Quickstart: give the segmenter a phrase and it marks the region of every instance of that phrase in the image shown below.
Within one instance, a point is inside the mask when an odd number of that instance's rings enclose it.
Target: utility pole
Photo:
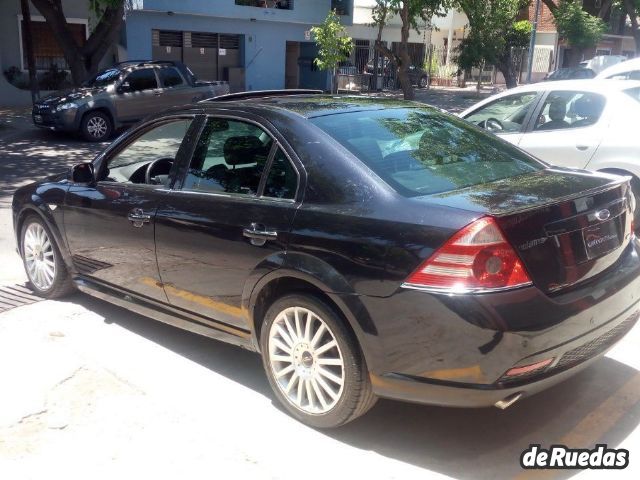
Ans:
[[[533,23],[530,41],[529,50],[528,60],[527,83],[531,83],[531,80],[533,64],[535,45],[537,28],[540,11],[540,0],[536,0],[535,10]]]

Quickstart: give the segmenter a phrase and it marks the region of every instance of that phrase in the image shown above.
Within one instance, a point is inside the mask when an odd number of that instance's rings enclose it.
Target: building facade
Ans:
[[[344,25],[352,25],[353,0],[184,0],[180,2],[173,0],[143,0],[137,2],[135,8],[127,17],[126,38],[128,59],[180,60],[189,66],[199,78],[206,80],[227,80],[232,91],[292,88],[328,88],[329,80],[327,72],[319,71],[312,62],[319,52],[309,30],[324,20],[331,8],[338,12]]]

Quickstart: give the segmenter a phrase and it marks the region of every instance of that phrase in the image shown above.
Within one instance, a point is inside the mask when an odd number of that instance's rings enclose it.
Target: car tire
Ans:
[[[35,215],[30,215],[25,220],[21,229],[20,244],[20,250],[23,263],[32,290],[39,296],[50,299],[59,298],[72,293],[75,289],[69,273],[53,236],[43,220]]]
[[[90,111],[83,116],[80,127],[84,139],[90,142],[101,142],[109,139],[113,131],[113,126],[110,116],[101,111]]]
[[[368,411],[376,402],[363,354],[353,336],[335,310],[323,300],[312,295],[292,294],[280,298],[271,305],[265,316],[260,335],[260,343],[264,367],[271,386],[278,400],[293,417],[310,426],[318,428],[330,428],[339,426],[351,421]]]
[[[426,76],[421,76],[418,83],[419,88],[426,88],[428,85],[428,77]]]

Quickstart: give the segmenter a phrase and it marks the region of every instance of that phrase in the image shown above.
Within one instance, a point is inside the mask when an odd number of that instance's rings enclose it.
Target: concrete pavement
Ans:
[[[616,348],[594,365],[562,385],[522,401],[507,410],[438,408],[381,400],[368,415],[334,431],[315,431],[294,421],[274,403],[257,354],[178,330],[79,293],[61,301],[43,301],[0,313],[0,476],[12,480],[30,479],[201,478],[315,479],[320,478],[459,478],[463,479],[546,478],[639,478],[640,472],[640,327],[636,327]],[[24,281],[21,263],[14,251],[10,223],[10,194],[18,185],[91,157],[100,147],[46,132],[12,127],[0,131],[0,284]],[[564,443],[574,447],[592,448],[597,442],[631,450],[630,466],[625,471],[522,471],[519,466],[520,453],[531,443]]]

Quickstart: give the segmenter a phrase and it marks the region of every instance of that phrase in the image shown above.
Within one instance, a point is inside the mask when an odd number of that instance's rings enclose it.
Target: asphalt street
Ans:
[[[640,478],[640,326],[635,329],[600,361],[565,383],[520,402],[507,410],[439,408],[381,400],[368,415],[332,432],[307,428],[286,415],[274,401],[257,354],[173,328],[79,293],[60,301],[39,301],[0,312],[0,475],[3,479],[228,478],[285,479],[399,478],[522,479],[548,478]],[[105,145],[90,145],[71,137],[33,129],[19,112],[0,111],[0,287],[21,284],[26,280],[14,246],[10,210],[11,194],[19,185],[65,169],[73,163],[90,159]],[[630,466],[623,471],[521,470],[520,454],[531,444],[563,444],[577,448],[592,448],[598,443],[630,450]]]

